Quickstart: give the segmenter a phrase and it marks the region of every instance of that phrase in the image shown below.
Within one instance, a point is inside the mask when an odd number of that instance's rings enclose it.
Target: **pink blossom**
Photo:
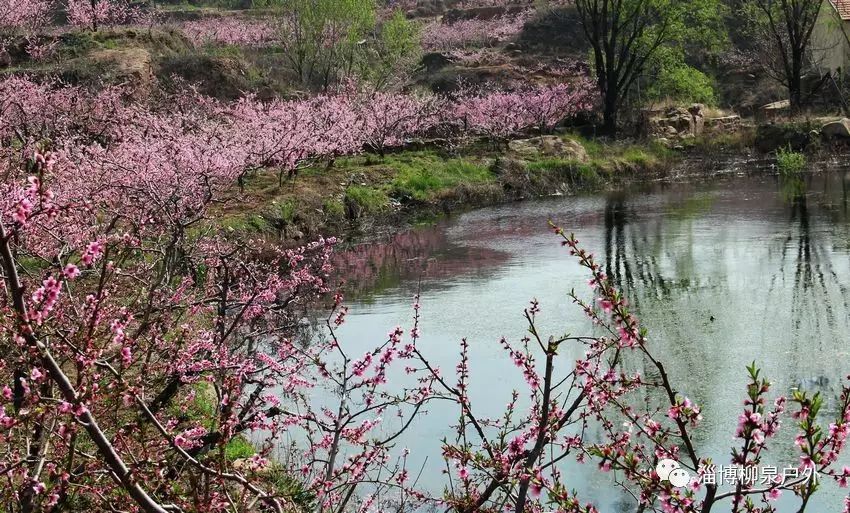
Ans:
[[[102,243],[98,241],[95,241],[88,244],[86,248],[81,257],[81,261],[84,265],[88,266],[99,259],[103,255],[104,247]]]
[[[129,347],[125,346],[121,349],[121,354],[122,362],[124,366],[129,366],[132,362],[132,353]]]
[[[72,280],[76,278],[80,275],[80,270],[76,265],[69,263],[64,267],[63,274],[67,279]]]
[[[280,27],[276,26],[271,20],[248,19],[231,16],[223,17],[205,17],[200,20],[185,22],[181,27],[186,36],[196,45],[221,44],[255,47],[271,46],[279,43],[280,37]]]

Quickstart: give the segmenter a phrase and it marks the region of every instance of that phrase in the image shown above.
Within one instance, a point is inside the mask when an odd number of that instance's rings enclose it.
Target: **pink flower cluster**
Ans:
[[[129,0],[67,0],[67,10],[68,20],[71,25],[97,30],[102,27],[109,26],[133,24],[144,24],[151,21],[150,14],[143,11],[141,7],[135,5]]]
[[[39,40],[37,33],[48,21],[51,4],[49,0],[0,0],[0,50],[4,49],[17,35],[25,38],[27,52],[31,58],[38,60],[50,54],[56,42],[44,42]]]
[[[181,25],[181,29],[190,40],[196,45],[207,45],[216,44],[233,45],[249,47],[263,47],[275,45],[280,41],[279,27],[272,21],[267,19],[256,19],[228,16],[226,17],[206,17],[199,20],[187,22]]]
[[[0,31],[4,32],[9,31],[29,31],[41,25],[46,22],[50,7],[50,0],[0,0]]]
[[[470,132],[504,140],[510,137],[536,128],[541,131],[547,131],[563,120],[590,110],[595,100],[594,90],[585,78],[573,84],[544,85],[528,87],[514,91],[494,91],[468,92],[461,96],[452,107],[452,117]]]
[[[427,25],[422,34],[422,44],[427,51],[447,51],[491,46],[508,41],[518,35],[532,14],[531,10],[518,14],[504,16],[492,19],[465,19],[447,23],[436,21]]]

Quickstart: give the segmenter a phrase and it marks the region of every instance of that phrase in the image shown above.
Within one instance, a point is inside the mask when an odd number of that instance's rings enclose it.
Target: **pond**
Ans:
[[[701,405],[705,420],[696,432],[698,450],[727,465],[747,380],[745,366],[755,360],[774,384],[773,394],[789,394],[793,387],[821,391],[832,399],[840,392],[842,378],[850,372],[850,209],[850,172],[834,170],[788,181],[769,174],[729,174],[706,181],[654,184],[626,191],[521,202],[476,210],[430,226],[398,234],[388,241],[361,245],[342,255],[339,273],[347,277],[351,312],[339,335],[349,352],[357,355],[381,342],[392,326],[411,327],[413,294],[422,293],[421,349],[447,372],[455,368],[461,337],[470,342],[472,402],[486,414],[498,412],[509,401],[512,388],[523,388],[522,376],[499,346],[501,336],[515,342],[525,334],[524,308],[533,297],[541,301],[540,331],[547,334],[591,334],[591,325],[566,295],[572,289],[590,298],[586,275],[547,228],[548,219],[575,233],[625,293],[646,328],[655,354],[662,356],[675,388]],[[426,465],[419,484],[439,493],[444,481],[439,439],[453,434],[450,426],[458,410],[435,407],[410,427],[398,444],[410,448],[413,463]],[[594,464],[567,464],[567,482],[604,511],[635,511],[628,500]],[[831,481],[818,493],[810,511],[841,511],[842,493]],[[798,456],[790,440],[783,439],[768,458],[780,468],[796,464]],[[783,432],[792,432],[791,420],[786,418]],[[827,401],[828,414],[834,411],[835,400]],[[569,354],[558,365],[572,365]]]

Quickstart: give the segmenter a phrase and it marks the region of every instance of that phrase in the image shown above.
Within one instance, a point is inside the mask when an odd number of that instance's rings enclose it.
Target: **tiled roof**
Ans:
[[[830,0],[832,4],[838,13],[842,20],[850,20],[850,0]]]

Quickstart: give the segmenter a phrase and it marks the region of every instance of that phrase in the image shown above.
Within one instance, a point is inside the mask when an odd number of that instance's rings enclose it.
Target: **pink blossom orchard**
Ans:
[[[49,2],[42,0],[3,0],[0,4],[0,27],[4,32],[27,31],[35,28],[46,22],[47,16],[50,6]]]
[[[67,0],[67,9],[68,21],[72,25],[96,31],[103,27],[130,24],[144,24],[151,21],[151,14],[143,11],[141,7],[133,4],[127,0]]]
[[[249,47],[266,47],[279,43],[280,38],[279,27],[269,20],[255,20],[232,17],[216,17],[192,21],[182,24],[181,28],[188,38],[196,45],[218,44],[235,45]]]
[[[139,183],[137,170],[107,164],[88,189],[77,173],[93,179],[91,161],[79,166],[60,153],[38,153],[5,184],[0,243],[4,288],[2,300],[4,353],[1,430],[4,508],[9,511],[77,507],[107,508],[116,497],[127,495],[143,511],[189,510],[195,511],[250,510],[256,501],[281,512],[287,499],[263,489],[249,476],[231,472],[231,464],[224,459],[223,444],[245,431],[263,429],[273,438],[298,415],[283,412],[281,401],[305,384],[304,366],[315,360],[281,334],[297,319],[296,308],[327,290],[328,256],[334,240],[320,240],[297,250],[274,251],[261,260],[246,258],[235,245],[215,236],[195,235],[187,242],[186,229],[201,218],[217,187],[232,179],[213,163],[205,160],[182,188],[164,184],[174,179],[166,162],[152,162],[142,171],[150,180]],[[215,405],[207,418],[186,418],[200,393]],[[202,497],[174,492],[174,481],[206,483]],[[259,469],[270,447],[251,460]],[[228,496],[239,491],[238,500]]]
[[[526,22],[531,18],[531,10],[492,19],[470,19],[458,20],[451,23],[444,23],[440,21],[433,22],[426,26],[422,35],[422,43],[425,49],[431,51],[446,51],[491,46],[510,40],[520,33]]]
[[[139,511],[243,511],[291,509],[291,497],[269,485],[269,470],[299,477],[327,512],[350,502],[359,486],[389,471],[395,487],[407,482],[403,459],[393,464],[388,454],[393,435],[377,441],[370,433],[395,406],[421,403],[421,396],[391,396],[386,390],[386,370],[399,353],[402,333],[395,329],[369,360],[337,362],[327,356],[341,350],[337,342],[306,347],[291,339],[304,307],[328,291],[329,256],[334,240],[321,240],[295,250],[251,250],[250,241],[228,241],[205,221],[209,205],[225,200],[242,169],[253,157],[228,144],[234,121],[216,103],[201,99],[174,99],[180,106],[161,113],[116,101],[118,90],[97,94],[20,82],[5,85],[25,91],[28,104],[3,104],[4,180],[0,219],[0,243],[4,285],[0,307],[6,359],[0,370],[5,388],[0,396],[0,468],[3,472],[2,500],[7,511],[88,507],[105,510],[117,497],[128,496]],[[282,435],[299,429],[317,441],[288,468],[268,462]],[[224,456],[227,443],[249,431],[266,433],[256,456],[239,466]],[[308,401],[313,385],[336,379],[345,385],[336,416]],[[193,413],[199,402],[214,405],[201,416]],[[335,324],[342,323],[341,296],[337,296]],[[204,482],[203,493],[182,494]],[[104,100],[96,106],[74,100]],[[382,503],[374,491],[371,503]]]
[[[403,146],[405,138],[423,134],[439,124],[441,111],[444,107],[444,101],[433,95],[419,95],[376,92],[362,98],[359,105],[359,117],[363,123],[365,146],[383,156],[386,148]]]
[[[513,91],[467,91],[453,98],[421,93],[372,92],[350,85],[337,92],[300,100],[260,101],[251,95],[232,103],[223,103],[204,98],[190,90],[170,98],[160,106],[124,105],[122,88],[108,87],[94,94],[77,87],[34,83],[21,77],[0,82],[0,90],[9,92],[0,99],[0,110],[5,122],[0,128],[24,145],[49,137],[57,137],[74,154],[104,151],[79,142],[86,138],[129,139],[136,133],[138,146],[157,144],[144,142],[145,134],[171,130],[173,134],[163,138],[173,145],[183,139],[186,152],[192,148],[187,138],[194,137],[204,144],[204,150],[194,149],[219,160],[221,165],[240,169],[235,175],[241,177],[249,170],[277,168],[281,177],[294,175],[300,167],[311,163],[370,150],[382,155],[388,149],[401,146],[411,139],[447,130],[456,134],[490,137],[501,141],[528,133],[549,131],[558,123],[590,110],[595,97],[581,80],[572,84],[544,85]],[[186,115],[174,115],[167,102],[184,104]],[[132,144],[121,142],[121,151],[135,151]]]
[[[504,141],[519,134],[536,130],[547,132],[562,120],[573,117],[592,108],[594,97],[589,82],[582,80],[572,84],[545,85],[525,88],[514,91],[494,91],[466,92],[452,105],[450,118],[459,123],[463,130],[476,134],[487,136],[498,141]]]
[[[37,31],[47,23],[50,7],[50,3],[46,0],[1,0],[0,5],[0,50],[5,50],[11,41],[16,37],[22,37],[26,40],[28,53],[36,57],[40,57],[42,53],[46,51],[45,45],[39,44],[36,37]]]
[[[596,511],[573,492],[560,463],[568,458],[594,463],[636,497],[636,507],[681,513],[730,506],[733,511],[773,511],[779,494],[796,495],[802,511],[818,489],[809,481],[674,488],[653,472],[658,459],[673,458],[695,475],[711,463],[692,441],[706,413],[670,380],[647,335],[619,291],[575,238],[556,228],[569,252],[589,271],[593,301],[572,296],[603,336],[549,338],[536,328],[544,307],[533,301],[525,311],[529,336],[500,342],[526,386],[505,399],[504,413],[495,418],[481,418],[467,391],[476,371],[465,340],[455,370],[434,367],[419,329],[420,305],[416,301],[411,331],[396,327],[365,354],[350,354],[338,331],[347,313],[341,293],[334,295],[326,323],[327,338],[305,345],[295,339],[306,306],[327,300],[333,238],[288,251],[229,237],[210,220],[210,207],[238,193],[234,185],[248,168],[294,168],[308,161],[403,144],[400,133],[419,134],[443,123],[457,124],[459,105],[466,109],[468,129],[499,138],[546,126],[586,105],[571,86],[488,93],[456,99],[368,93],[352,89],[304,100],[222,103],[187,92],[159,105],[128,104],[118,87],[97,92],[14,79],[1,83],[0,134],[3,179],[0,206],[0,314],[4,360],[0,364],[0,495],[5,511],[105,509],[119,499],[142,511],[286,511],[295,507],[296,493],[275,486],[275,474],[295,479],[317,511],[412,509],[425,505],[464,511]],[[797,432],[798,465],[845,486],[850,469],[838,465],[850,427],[850,390],[843,388],[834,420],[824,422],[821,395],[769,398],[770,385],[752,365],[729,463],[749,468],[759,464],[788,412]],[[458,422],[443,446],[450,492],[438,497],[419,490],[399,438],[435,400],[458,405]],[[509,105],[520,122],[505,128],[480,128],[491,105]],[[228,444],[242,437],[253,439],[257,453],[239,462],[227,457]],[[584,357],[565,365],[559,353],[567,344],[583,347]],[[390,380],[391,368],[403,369],[415,383],[402,386]],[[638,357],[651,363],[650,375],[636,374],[628,364]],[[287,457],[275,461],[283,444]],[[330,386],[331,398],[317,392]]]

